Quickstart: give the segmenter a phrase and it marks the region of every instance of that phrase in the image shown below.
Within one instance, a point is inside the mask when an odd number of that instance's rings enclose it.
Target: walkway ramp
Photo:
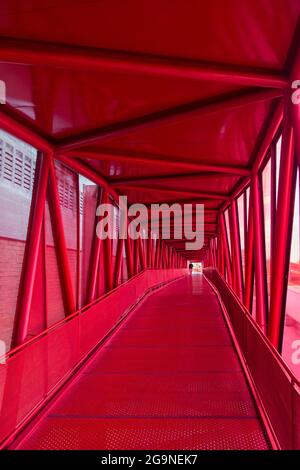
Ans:
[[[15,443],[14,448],[29,449],[269,449],[269,444],[228,330],[216,295],[201,274],[186,276],[171,283],[146,297],[135,309],[81,370],[71,384],[64,388],[55,401]]]

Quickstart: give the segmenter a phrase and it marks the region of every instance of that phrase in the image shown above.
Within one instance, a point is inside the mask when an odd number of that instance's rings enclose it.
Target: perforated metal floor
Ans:
[[[269,444],[260,421],[215,295],[201,275],[192,275],[176,281],[147,297],[97,353],[92,360],[80,373],[72,386],[63,392],[44,418],[15,444],[15,448],[26,449],[269,449]]]

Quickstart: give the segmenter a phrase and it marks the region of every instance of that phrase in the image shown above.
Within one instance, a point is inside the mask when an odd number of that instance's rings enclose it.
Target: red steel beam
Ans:
[[[294,111],[289,108],[293,105],[289,103],[290,97],[287,97],[286,104],[282,139],[281,152],[280,170],[277,207],[274,244],[276,250],[272,265],[271,301],[270,308],[270,318],[268,332],[268,336],[274,347],[281,351],[282,345],[285,314],[289,267],[294,207],[296,178],[296,163],[294,143],[294,133],[291,121],[291,113]]]
[[[235,274],[234,278],[235,280],[235,289],[238,296],[242,301],[243,297],[243,278],[242,265],[241,244],[239,227],[239,223],[237,205],[236,199],[233,199],[231,206],[231,217],[232,241],[232,261],[233,267]]]
[[[222,212],[219,217],[221,234],[222,238],[222,244],[224,248],[225,260],[227,277],[228,281],[229,284],[232,285],[231,262],[230,257],[229,246],[227,236],[226,228],[225,226],[224,213]]]
[[[293,65],[290,76],[291,92],[291,100],[293,104],[291,107],[292,125],[293,123],[296,151],[298,158],[298,162],[300,165],[300,49],[299,45],[300,37],[300,32],[298,35],[298,46],[297,53],[295,57]]]
[[[12,339],[12,347],[15,347],[23,343],[27,337],[33,291],[35,279],[42,229],[47,188],[50,163],[50,154],[38,154],[38,160],[35,181],[35,185],[32,198],[30,213],[30,217],[25,251],[17,305]]]
[[[161,244],[162,240],[161,239],[157,239],[156,245],[156,249],[155,266],[156,268],[160,268],[161,262]]]
[[[253,214],[252,195],[250,195],[248,223],[247,238],[245,266],[245,286],[244,303],[247,309],[251,312],[252,310],[253,295],[254,275],[254,235],[253,218]]]
[[[66,316],[68,316],[76,310],[76,305],[72,283],[72,279],[66,243],[60,203],[59,198],[57,182],[53,158],[51,159],[49,171],[49,183],[48,187],[49,207],[53,232],[55,243],[55,248],[57,256],[58,265],[62,282],[62,294],[64,301]]]
[[[106,292],[109,292],[113,287],[113,281],[114,281],[113,277],[112,254],[112,242],[111,238],[107,237],[102,241],[104,249],[104,266],[105,282],[105,286]],[[109,201],[109,195],[107,191],[107,190],[102,189],[102,203],[106,205]]]
[[[133,272],[134,274],[138,274],[139,270],[139,241],[137,240],[133,240],[133,248],[134,262],[133,267],[134,271]]]
[[[275,89],[237,93],[221,98],[219,97],[212,100],[202,100],[189,103],[178,106],[116,123],[75,136],[62,138],[57,145],[58,150],[64,151],[100,142],[108,138],[117,137],[139,130],[153,128],[154,126],[169,125],[187,119],[198,117],[208,116],[212,114],[226,111],[255,103],[274,99],[282,96],[282,90]]]
[[[118,239],[117,250],[116,256],[114,273],[113,286],[114,288],[118,286],[120,276],[122,265],[123,259],[124,239]]]
[[[266,331],[268,316],[268,301],[267,278],[266,262],[265,241],[264,219],[263,204],[263,194],[262,183],[260,174],[253,175],[252,184],[253,217],[254,229],[254,247],[255,269],[255,280],[256,296],[257,300],[256,305],[256,318],[258,324],[264,332]]]
[[[142,270],[146,269],[146,264],[145,260],[144,251],[143,241],[139,236],[138,240],[139,250],[139,257],[140,261],[141,269]]]
[[[125,240],[126,253],[127,267],[128,274],[128,278],[132,277],[134,272],[133,269],[133,256],[131,242],[131,240],[128,236]]]
[[[126,52],[95,48],[64,45],[53,43],[20,39],[2,38],[0,42],[0,57],[3,62],[21,63],[31,65],[68,69],[75,69],[89,71],[101,71],[105,70],[164,77],[203,81],[204,80],[248,86],[259,87],[284,88],[288,86],[287,78],[282,74],[273,71],[259,72],[253,69],[246,70],[242,67],[216,64],[204,64],[199,61],[150,54],[131,52]]]
[[[48,141],[15,118],[11,117],[7,114],[4,111],[0,110],[0,128],[3,130],[24,141],[35,148],[43,152],[48,153],[53,153],[54,148]]]
[[[230,171],[223,172],[221,167],[211,165],[210,172],[203,171],[184,174],[173,174],[152,176],[140,178],[122,178],[111,180],[110,185],[113,187],[120,187],[128,185],[137,185],[153,183],[161,182],[164,183],[170,183],[183,181],[187,184],[189,178],[198,178],[199,183],[203,177],[207,182],[207,179],[211,179],[213,183],[216,176],[221,177],[230,175],[243,176],[250,176],[252,171],[245,169],[241,169],[241,171],[237,168],[235,173],[233,168],[232,172],[229,166],[225,168]],[[219,168],[221,170],[219,173]]]
[[[151,187],[135,185],[129,185],[121,185],[125,190],[134,191],[149,192],[153,193],[154,189],[157,192],[163,192],[167,194],[178,194],[181,196],[209,199],[227,200],[228,196],[223,194],[211,193],[202,192],[188,191],[183,190],[166,188],[158,187],[153,188],[153,186]],[[120,187],[116,182],[113,187]]]
[[[117,202],[120,195],[112,188],[110,186],[106,178],[101,175],[95,170],[92,169],[83,163],[77,160],[66,157],[60,153],[54,155],[56,159],[62,162],[67,166],[71,168],[84,176],[98,184],[102,189],[106,190],[113,199]]]
[[[96,298],[97,292],[97,281],[99,266],[100,254],[101,250],[102,242],[101,238],[97,236],[96,229],[97,222],[96,219],[96,214],[95,216],[95,224],[93,236],[93,250],[92,248],[93,255],[91,258],[90,274],[89,279],[89,286],[87,300],[88,303],[92,302]],[[101,202],[102,196],[103,198],[103,193],[102,189],[98,186],[98,195],[97,208]]]
[[[156,169],[159,168],[165,169],[166,168],[202,173],[208,172],[233,175],[244,176],[250,175],[251,171],[245,167],[222,165],[216,165],[186,161],[185,157],[182,157],[182,161],[178,161],[178,157],[168,156],[163,157],[161,156],[150,154],[137,154],[132,152],[128,153],[98,148],[100,149],[88,150],[73,150],[65,152],[65,156],[73,158],[78,158],[123,163],[127,165],[131,163],[141,165],[145,165],[153,167],[153,163]],[[205,158],[199,155],[199,160],[209,160],[208,156]]]

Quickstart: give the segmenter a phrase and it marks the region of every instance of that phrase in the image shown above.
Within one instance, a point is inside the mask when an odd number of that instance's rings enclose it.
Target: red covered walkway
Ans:
[[[300,0],[31,0],[0,0],[0,449],[118,449],[300,449]],[[204,273],[189,275],[190,262]]]
[[[259,416],[215,293],[199,273],[178,279],[145,298],[116,331],[97,351],[67,387],[62,390],[55,401],[18,441],[12,448],[27,449],[227,449],[268,449],[270,445]]]

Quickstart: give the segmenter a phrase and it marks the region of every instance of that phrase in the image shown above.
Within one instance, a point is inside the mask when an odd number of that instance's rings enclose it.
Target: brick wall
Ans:
[[[5,341],[7,349],[9,349],[11,338],[17,299],[18,290],[22,267],[25,245],[24,241],[13,240],[4,238],[0,238],[0,339]]]

